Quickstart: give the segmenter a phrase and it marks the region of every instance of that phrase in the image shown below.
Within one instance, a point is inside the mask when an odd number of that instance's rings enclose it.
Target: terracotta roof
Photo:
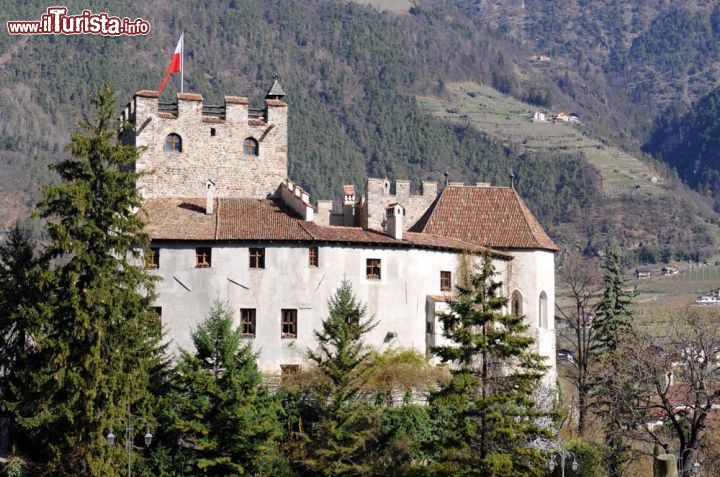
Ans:
[[[556,251],[558,247],[544,230],[516,192],[511,187],[482,187],[449,185],[441,193],[421,218],[409,229],[413,232],[419,232],[455,238],[463,241],[496,249],[542,249]]]
[[[135,96],[146,97],[151,98],[155,98],[159,97],[159,92],[155,90],[140,90],[135,93]]]
[[[347,185],[343,185],[343,191],[344,195],[352,195],[354,196],[356,192],[355,187],[354,185],[349,185],[345,184]]]
[[[481,253],[485,248],[452,238],[429,234],[406,232],[403,240],[397,240],[381,232],[354,227],[325,226],[304,220],[280,201],[275,199],[215,198],[213,215],[205,214],[205,198],[161,198],[146,200],[141,211],[146,222],[146,231],[153,240],[184,240],[201,241],[216,240],[239,241],[281,241],[324,242],[448,250]],[[509,259],[509,255],[493,252],[496,257]]]

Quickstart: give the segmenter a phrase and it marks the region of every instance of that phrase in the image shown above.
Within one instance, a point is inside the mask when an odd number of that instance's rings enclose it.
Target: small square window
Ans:
[[[297,338],[297,309],[281,309],[281,324],[282,328],[281,337],[284,338]]]
[[[249,337],[254,338],[256,331],[256,309],[248,309],[244,308],[240,310],[241,332],[243,337]]]
[[[145,268],[151,269],[155,269],[159,268],[160,260],[159,256],[160,254],[160,249],[156,247],[150,247],[145,257]]]
[[[195,265],[196,268],[207,268],[211,267],[211,248],[207,247],[199,247],[201,248],[196,248],[196,252]]]
[[[440,274],[440,287],[441,291],[451,291],[452,289],[452,284],[451,275],[452,275],[450,271],[441,271]]]
[[[319,252],[318,247],[310,247],[309,250],[309,266],[314,267],[318,267],[319,265]]]
[[[380,280],[381,278],[381,259],[371,258],[366,260],[366,273],[367,279]]]
[[[249,248],[249,264],[250,268],[259,269],[265,269],[265,248]]]

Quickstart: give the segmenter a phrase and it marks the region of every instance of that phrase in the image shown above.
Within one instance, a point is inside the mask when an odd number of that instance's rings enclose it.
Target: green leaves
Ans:
[[[482,259],[480,271],[470,276],[469,285],[458,287],[458,298],[448,303],[450,311],[438,316],[443,326],[443,336],[453,343],[432,349],[451,370],[451,379],[430,396],[430,412],[435,421],[438,442],[432,446],[433,460],[430,466],[432,475],[505,475],[512,476],[543,475],[544,454],[530,444],[535,440],[551,437],[551,429],[542,421],[553,413],[535,404],[535,398],[546,367],[541,356],[533,351],[534,340],[525,334],[528,328],[522,317],[507,315],[502,311],[508,300],[500,294],[502,284],[493,280],[495,274],[490,255],[484,255]]]
[[[272,474],[285,465],[279,450],[279,443],[283,433],[280,417],[282,413],[279,397],[270,393],[263,384],[250,344],[242,341],[240,330],[234,329],[232,311],[221,303],[215,302],[208,317],[193,333],[194,353],[183,352],[178,363],[170,391],[166,397],[162,420],[168,427],[165,440],[175,453],[173,459],[188,467],[194,475],[221,476]]]

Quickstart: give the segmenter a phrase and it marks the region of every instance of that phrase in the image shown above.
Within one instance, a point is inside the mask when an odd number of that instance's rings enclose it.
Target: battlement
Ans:
[[[249,98],[237,96],[224,96],[224,103],[220,105],[204,103],[202,95],[193,93],[177,93],[175,102],[161,102],[157,91],[142,90],[135,93],[133,100],[124,108],[120,118],[122,124],[128,123],[134,126],[152,114],[164,119],[177,119],[182,115],[190,116],[206,123],[243,122],[256,126],[265,125],[283,115],[283,111],[275,111],[280,108],[286,108],[287,104],[279,99],[265,99],[265,108],[261,109],[249,108]]]
[[[203,197],[205,193],[205,181],[210,180],[216,184],[216,197],[242,197],[263,198],[275,194],[287,178],[287,104],[281,99],[285,94],[272,89],[265,99],[265,109],[251,109],[248,97],[224,96],[223,104],[205,104],[202,95],[193,93],[177,93],[174,102],[161,102],[157,91],[143,90],[137,92],[120,116],[122,142],[144,148],[135,166],[136,171],[152,172],[139,180],[137,184],[145,198],[164,197]]]
[[[405,217],[402,225],[405,230],[409,229],[422,215],[436,198],[438,191],[438,184],[434,181],[422,181],[420,194],[411,194],[410,180],[395,180],[395,194],[391,193],[391,184],[388,179],[368,178],[366,185],[361,224],[366,228],[385,230],[387,226],[386,210],[388,206],[394,203],[400,204],[405,209]]]

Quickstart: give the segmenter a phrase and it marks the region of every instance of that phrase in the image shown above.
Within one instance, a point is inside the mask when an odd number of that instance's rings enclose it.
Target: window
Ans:
[[[152,312],[155,313],[160,319],[162,316],[162,307],[158,306],[155,306],[151,307]]]
[[[440,274],[440,287],[441,291],[451,291],[452,289],[451,272],[449,271],[441,271]]]
[[[515,290],[512,294],[510,302],[511,304],[511,314],[517,316],[522,316],[523,312],[522,301],[522,296],[519,290]]]
[[[427,322],[426,320],[426,333],[429,334],[434,334],[434,321],[432,321],[428,320]]]
[[[381,280],[381,259],[369,258],[366,262],[366,275],[368,279]]]
[[[547,297],[546,292],[542,291],[539,298],[538,322],[538,326],[542,328],[547,328],[548,323],[547,320]]]
[[[159,268],[159,259],[160,249],[156,247],[150,247],[145,257],[145,267],[149,269],[155,269]]]
[[[215,137],[216,135],[216,128],[210,128],[210,135],[211,137]]]
[[[261,269],[265,269],[265,248],[249,248],[249,264],[250,268]]]
[[[244,142],[243,149],[244,154],[248,155],[257,156],[259,155],[259,146],[257,141],[253,138],[246,138]]]
[[[256,309],[248,309],[244,308],[240,310],[240,317],[241,333],[243,337],[255,337],[256,329]]]
[[[211,248],[205,247],[196,248],[196,252],[195,265],[196,268],[207,268],[211,267]]]
[[[178,153],[182,152],[182,139],[178,134],[172,133],[167,135],[165,141],[165,151],[172,153]]]
[[[297,309],[281,309],[281,328],[282,326],[281,338],[297,338]]]
[[[318,247],[310,247],[309,250],[309,266],[314,267],[318,267],[319,265],[319,254]]]

